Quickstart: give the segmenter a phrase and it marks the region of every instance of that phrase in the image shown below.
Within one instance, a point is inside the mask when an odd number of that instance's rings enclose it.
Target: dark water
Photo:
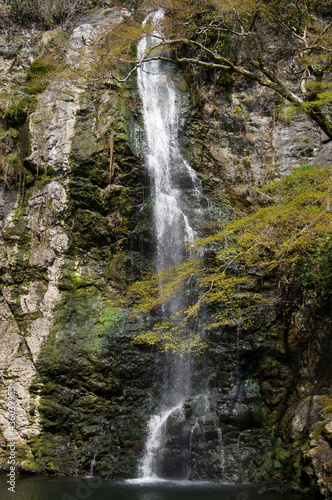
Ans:
[[[257,500],[303,500],[302,496],[287,494],[260,494],[258,486],[238,485],[223,485],[215,483],[171,482],[163,482],[146,484],[136,483],[116,482],[108,480],[94,479],[64,478],[59,479],[27,477],[16,480],[15,493],[8,491],[5,477],[1,476],[0,481],[0,500]]]

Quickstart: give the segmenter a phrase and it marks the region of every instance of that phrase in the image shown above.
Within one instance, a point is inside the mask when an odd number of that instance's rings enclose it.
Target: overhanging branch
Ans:
[[[254,68],[254,72],[245,68],[235,64],[229,59],[218,54],[201,43],[191,39],[183,38],[178,38],[170,40],[166,40],[159,37],[160,42],[149,50],[140,60],[132,61],[120,58],[120,62],[135,64],[124,78],[119,78],[113,75],[114,79],[120,82],[126,82],[134,72],[146,62],[155,60],[159,60],[181,64],[190,64],[211,69],[229,71],[234,72],[244,77],[255,81],[261,85],[270,89],[292,104],[296,106],[305,114],[313,120],[330,139],[332,138],[332,123],[324,112],[316,105],[308,106],[300,96],[296,94],[269,68],[261,61],[251,60],[250,64]],[[199,57],[179,57],[176,51],[176,47],[183,44],[201,49],[209,60],[204,60]],[[169,47],[175,48],[173,56],[161,55],[160,51]]]

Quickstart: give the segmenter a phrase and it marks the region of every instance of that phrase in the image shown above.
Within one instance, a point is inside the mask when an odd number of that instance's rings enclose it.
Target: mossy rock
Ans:
[[[81,178],[78,178],[71,181],[69,185],[69,194],[71,202],[71,208],[74,212],[78,209],[82,209],[94,211],[101,213],[105,213],[105,209],[99,192],[93,184],[89,180]]]
[[[44,430],[40,436],[29,443],[34,452],[34,462],[37,469],[53,474],[57,471],[73,474],[74,465],[80,473],[88,473],[92,456],[96,455],[95,473],[115,477],[121,474],[128,477],[136,468],[143,445],[144,432],[146,428],[146,416],[139,415],[148,408],[150,383],[153,371],[153,356],[149,353],[142,353],[141,349],[131,343],[133,332],[142,326],[135,320],[127,319],[121,308],[107,299],[95,286],[79,287],[82,283],[78,281],[71,289],[63,291],[63,300],[58,309],[53,328],[42,349],[37,364],[42,379],[35,380],[30,389],[32,394],[38,393],[40,397],[39,412]],[[70,443],[70,453],[64,458],[64,443]],[[46,442],[52,445],[52,456]],[[112,461],[104,462],[108,457],[112,457]]]
[[[28,115],[29,108],[30,102],[28,98],[15,99],[15,97],[12,97],[11,102],[8,106],[4,107],[0,112],[0,115],[6,128],[16,127],[23,125]]]
[[[90,210],[78,209],[75,214],[75,218],[73,223],[72,230],[74,235],[76,247],[85,248],[90,248],[94,246],[105,245],[110,244],[110,230],[107,219],[98,213]]]
[[[35,61],[29,66],[26,76],[26,81],[30,81],[37,77],[44,76],[56,70],[55,66],[50,64],[46,64],[44,60],[40,59]]]

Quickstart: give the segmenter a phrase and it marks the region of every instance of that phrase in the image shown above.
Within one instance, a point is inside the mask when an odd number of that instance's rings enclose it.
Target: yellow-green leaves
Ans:
[[[332,188],[332,168],[319,169],[306,165],[297,169],[288,177],[281,181],[271,183],[263,189],[272,198],[270,205],[259,208],[252,214],[230,222],[217,232],[196,242],[195,249],[204,248],[203,257],[192,257],[179,266],[169,268],[161,273],[151,275],[146,280],[135,283],[128,292],[128,301],[134,302],[133,314],[157,310],[164,306],[167,312],[167,303],[182,294],[188,298],[185,306],[174,315],[170,314],[149,331],[140,334],[134,341],[157,345],[163,349],[169,349],[175,352],[204,350],[209,346],[206,339],[209,330],[240,324],[244,330],[253,326],[257,305],[266,302],[273,303],[277,298],[278,279],[289,283],[296,280],[303,285],[303,293],[307,293],[306,282],[310,282],[311,287],[318,285],[324,288],[324,276],[327,259],[332,232],[332,218],[330,206],[330,199]],[[269,293],[263,292],[262,282],[269,280]],[[303,278],[309,269],[318,276]]]

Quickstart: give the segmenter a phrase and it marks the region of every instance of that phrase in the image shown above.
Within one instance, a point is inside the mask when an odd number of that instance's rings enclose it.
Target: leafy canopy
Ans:
[[[202,81],[208,80],[213,73],[213,81],[231,82],[234,75],[255,81],[260,85],[268,88],[278,95],[288,106],[287,114],[304,113],[326,134],[328,139],[332,139],[332,124],[330,110],[332,99],[331,65],[332,61],[332,23],[330,19],[331,0],[216,0],[149,0],[134,12],[124,11],[119,18],[111,16],[99,38],[91,42],[92,58],[80,58],[77,48],[77,64],[70,68],[74,76],[96,82],[126,82],[144,61],[157,58],[186,66],[188,74],[201,74]],[[138,60],[136,52],[137,40],[155,30],[159,42],[154,49],[150,49]],[[150,10],[163,9],[165,14],[157,26],[141,23],[142,18]],[[86,47],[79,49],[84,52]]]
[[[207,348],[206,331],[229,325],[240,325],[244,329],[250,328],[253,324],[258,304],[267,303],[274,304],[277,299],[276,289],[282,284],[299,282],[303,295],[318,301],[328,294],[332,285],[330,266],[332,223],[330,200],[332,185],[332,168],[319,169],[304,165],[282,181],[273,182],[263,189],[270,198],[268,206],[260,207],[249,216],[239,218],[228,223],[215,233],[196,242],[190,258],[180,265],[166,269],[132,285],[127,294],[128,304],[132,305],[133,315],[156,311],[180,295],[189,297],[186,304],[180,311],[157,323],[151,330],[136,337],[135,342],[157,344],[163,349],[175,352],[198,351]],[[267,279],[276,285],[272,291],[267,287],[264,291],[264,283]],[[187,293],[191,286],[196,293]],[[204,324],[202,317],[207,318]]]
[[[154,50],[147,52],[141,60],[136,59],[128,49],[145,33],[149,33],[153,28],[147,24],[143,27],[131,16],[127,16],[122,25],[111,31],[107,36],[103,36],[95,52],[103,53],[101,68],[108,69],[110,76],[125,82],[143,61],[155,58],[169,60],[188,67],[190,73],[193,68],[202,70],[202,78],[206,80],[208,72],[213,72],[225,80],[225,75],[240,75],[270,89],[288,103],[292,113],[305,113],[331,140],[332,136],[332,123],[329,112],[332,96],[331,64],[332,60],[332,24],[329,14],[331,0],[232,0],[152,0],[148,3],[144,2],[144,7],[164,10],[165,15],[157,29],[160,42]],[[132,65],[126,75],[121,78],[115,69],[119,62]]]

